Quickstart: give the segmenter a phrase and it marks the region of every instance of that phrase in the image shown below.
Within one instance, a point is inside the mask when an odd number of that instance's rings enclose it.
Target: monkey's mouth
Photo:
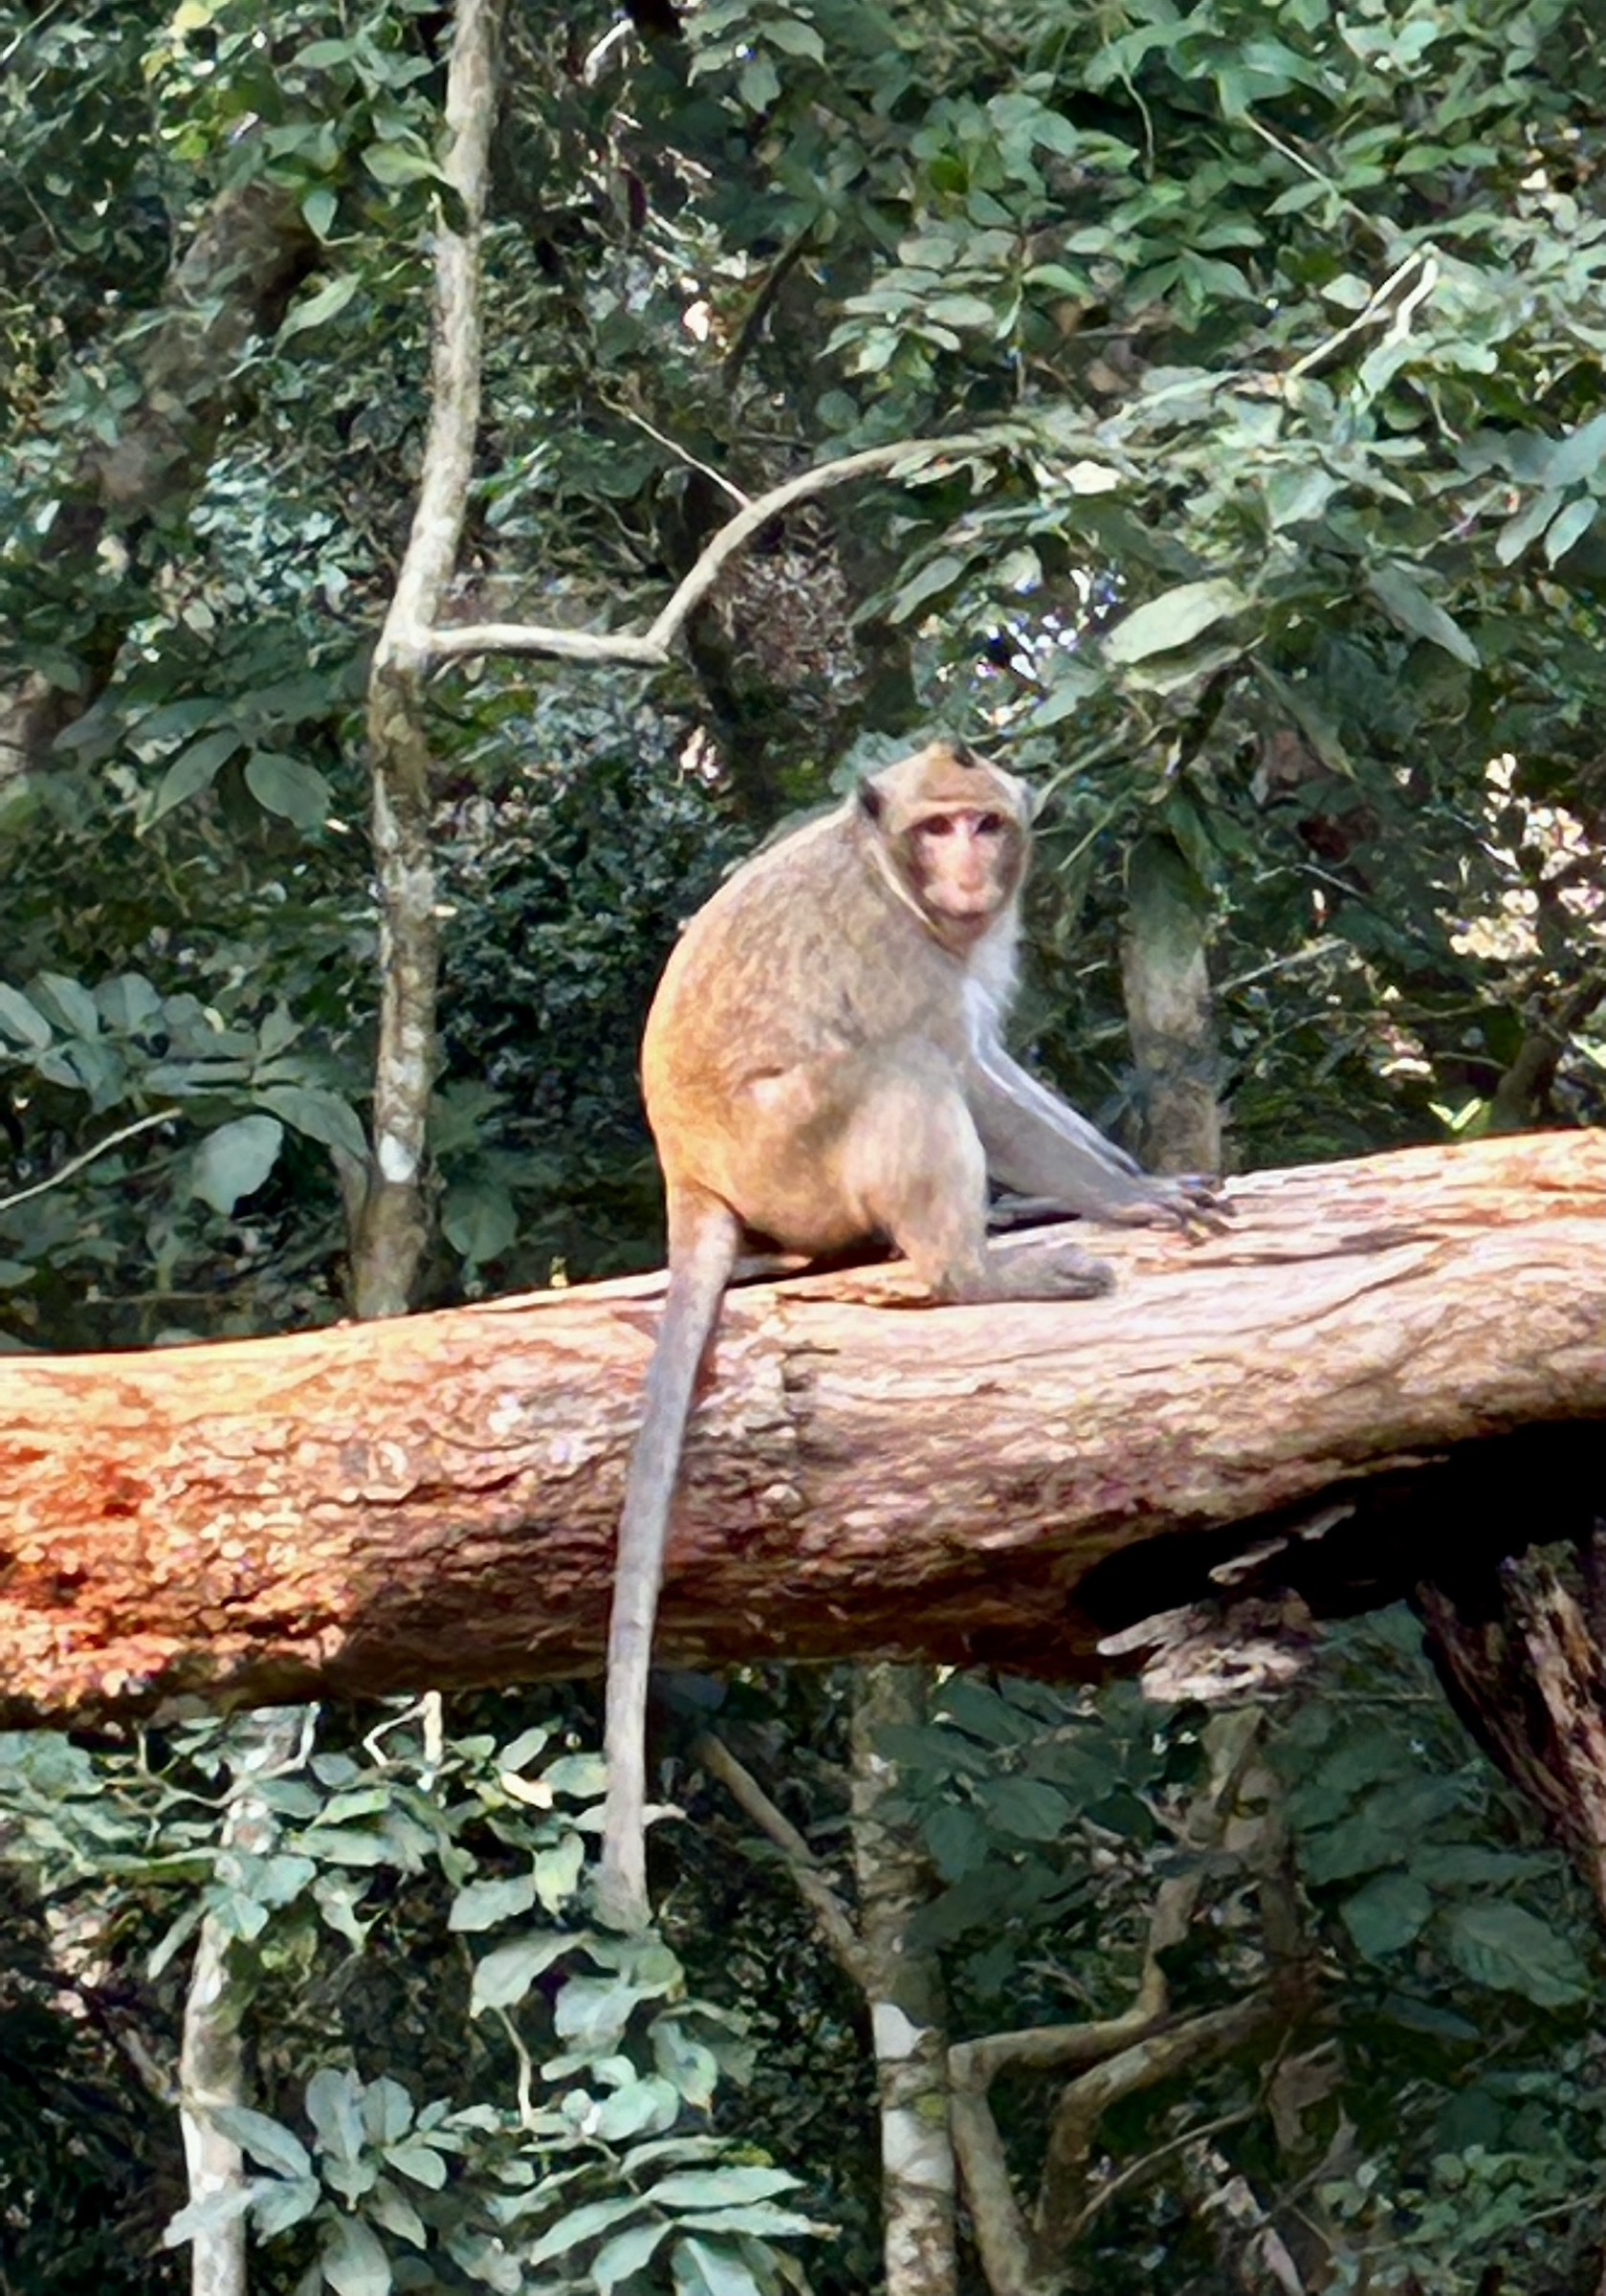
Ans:
[[[965,943],[979,939],[997,921],[998,912],[996,901],[986,893],[968,897],[948,889],[939,894],[934,893],[927,895],[926,911],[932,929],[939,938]]]

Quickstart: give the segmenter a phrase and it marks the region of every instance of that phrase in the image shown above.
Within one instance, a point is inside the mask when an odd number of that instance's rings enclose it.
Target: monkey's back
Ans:
[[[811,1100],[828,1092],[832,1070],[869,1049],[915,1038],[959,1063],[966,1055],[965,964],[940,946],[887,882],[868,849],[852,804],[788,836],[743,866],[692,919],[670,959],[648,1021],[643,1049],[643,1078],[648,1109],[670,1183],[695,1181],[733,1201],[732,1159],[769,1129],[763,1115],[784,1103],[787,1125],[807,1124]]]

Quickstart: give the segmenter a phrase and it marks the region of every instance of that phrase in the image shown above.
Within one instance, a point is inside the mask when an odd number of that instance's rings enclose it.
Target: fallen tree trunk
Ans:
[[[1376,1495],[1449,1458],[1484,1470],[1515,1431],[1606,1419],[1606,1137],[1575,1132],[1408,1152],[1235,1181],[1236,1232],[1199,1246],[1152,1229],[1097,1233],[1122,1280],[1110,1301],[898,1312],[839,1297],[843,1278],[792,1280],[733,1293],[695,1429],[663,1605],[660,1651],[674,1666],[894,1654],[1062,1674],[1093,1667],[1100,1630],[1207,1583],[1205,1567],[1266,1528],[1298,1529],[1321,1507],[1338,1553]],[[149,1354],[29,1359],[0,1364],[0,1460],[10,1495],[0,1533],[0,1713],[11,1722],[91,1718],[191,1692],[213,1704],[552,1678],[595,1670],[603,1647],[615,1514],[656,1318],[655,1278],[381,1323]],[[860,1294],[896,1291],[896,1269],[855,1276]],[[1544,1511],[1513,1528],[1512,1544],[1545,1533]]]

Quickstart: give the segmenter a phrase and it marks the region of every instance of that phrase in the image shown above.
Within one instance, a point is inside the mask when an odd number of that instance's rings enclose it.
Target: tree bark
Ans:
[[[1209,904],[1204,887],[1174,840],[1157,832],[1140,840],[1128,859],[1128,917],[1122,954],[1123,989],[1135,1064],[1139,1115],[1136,1154],[1149,1168],[1163,1172],[1218,1172],[1221,1165],[1221,1128],[1218,1091],[1220,1069],[1207,960]]]
[[[460,0],[453,33],[445,115],[450,142],[443,167],[461,206],[461,227],[441,208],[436,216],[430,410],[411,533],[370,671],[368,703],[372,832],[379,910],[380,1008],[370,1163],[351,1247],[353,1305],[362,1318],[402,1315],[411,1301],[430,1230],[426,1161],[429,1113],[436,1061],[438,966],[437,895],[432,845],[433,772],[426,702],[429,629],[440,613],[455,567],[468,501],[479,418],[481,342],[480,247],[496,98],[495,61],[503,0]]]
[[[1296,1557],[1353,1556],[1375,1600],[1434,1576],[1434,1540],[1463,1552],[1481,1510],[1507,1548],[1563,1534],[1562,1505],[1589,1505],[1578,1476],[1502,1516],[1500,1469],[1519,1433],[1606,1449],[1588,1423],[1606,1419],[1606,1138],[1578,1132],[1414,1151],[1235,1182],[1236,1230],[1199,1246],[1158,1230],[1099,1231],[1121,1286],[1108,1301],[889,1311],[908,1276],[890,1269],[790,1281],[733,1292],[693,1435],[659,1629],[668,1665],[900,1656],[1064,1674],[1097,1671],[1101,1633],[1210,1587],[1209,1569],[1276,1529]],[[186,1691],[218,1704],[557,1678],[597,1669],[603,1650],[617,1506],[657,1316],[658,1278],[648,1278],[401,1320],[141,1355],[16,1359],[0,1364],[0,1451],[10,1490],[0,1540],[0,1715],[14,1721],[128,1711]]]
[[[852,1839],[859,1900],[860,1955],[877,2079],[882,2161],[883,2251],[886,2296],[957,2296],[956,2172],[948,2111],[949,2020],[939,1958],[913,1939],[913,1919],[932,1894],[932,1869],[919,1827],[899,1800],[899,1772],[877,1743],[883,1732],[926,1721],[925,1674],[913,1668],[872,1665],[858,1671],[852,1725]]]
[[[82,568],[84,594],[97,596],[98,554],[107,533],[177,514],[204,475],[238,393],[242,353],[253,337],[275,332],[318,252],[295,193],[259,178],[220,191],[168,276],[160,311],[144,317],[128,351],[139,393],[121,416],[116,439],[86,445],[51,529],[51,549],[60,565]],[[47,765],[53,741],[95,699],[108,679],[126,632],[129,607],[98,618],[79,646],[87,671],[81,689],[73,694],[30,672],[0,693],[0,786]]]

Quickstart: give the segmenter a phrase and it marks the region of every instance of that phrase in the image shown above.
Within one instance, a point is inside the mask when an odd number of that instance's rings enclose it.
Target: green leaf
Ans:
[[[310,1828],[300,1837],[300,1845],[307,1855],[331,1864],[363,1867],[378,1866],[392,1862],[392,1847],[382,1835],[356,1828],[319,1825]]]
[[[659,2071],[686,2103],[702,2111],[712,2106],[719,2076],[719,2064],[711,2048],[688,2034],[674,2019],[661,2016],[653,2024],[651,2036],[654,2060]]]
[[[677,2241],[673,2255],[676,2296],[763,2296],[763,2292],[740,2256],[690,2237]]]
[[[160,1023],[164,1009],[161,995],[147,979],[135,973],[117,974],[99,983],[94,993],[105,1028],[121,1035],[147,1032]]]
[[[318,828],[327,817],[332,806],[332,793],[326,778],[317,769],[285,753],[256,751],[246,763],[244,778],[248,788],[264,809],[303,828]]]
[[[316,2176],[291,2179],[256,2180],[252,2187],[252,2212],[258,2240],[267,2241],[310,2217],[322,2198],[322,2188]]]
[[[994,1747],[1018,1747],[1041,1735],[1041,1724],[1014,1708],[985,1684],[957,1674],[941,1687],[934,1706],[934,1719],[947,1723]]]
[[[952,586],[964,572],[968,560],[946,553],[929,562],[894,594],[888,607],[888,618],[894,622],[906,620],[930,599]]]
[[[449,1930],[469,1932],[488,1930],[529,1911],[536,1901],[536,1883],[533,1873],[473,1883],[457,1893],[449,1912]]]
[[[1186,646],[1204,630],[1243,610],[1248,602],[1243,592],[1231,580],[1218,578],[1182,585],[1137,607],[1106,634],[1103,643],[1108,657],[1122,665],[1145,659],[1152,654]]]
[[[763,112],[777,101],[781,93],[781,83],[778,74],[767,56],[757,55],[746,63],[737,76],[737,85],[743,102],[751,112]]]
[[[1554,489],[1563,489],[1598,478],[1606,469],[1606,413],[1594,415],[1558,443],[1549,458],[1546,475],[1548,484]]]
[[[1545,558],[1552,565],[1556,564],[1595,524],[1599,506],[1593,497],[1584,496],[1575,499],[1563,509],[1546,533],[1544,543]]]
[[[500,1750],[497,1755],[497,1769],[517,1774],[544,1751],[554,1735],[552,1728],[544,1724],[531,1727],[519,1733]]]
[[[419,2141],[386,2146],[385,2152],[385,2162],[399,2174],[430,2190],[443,2190],[448,2180],[448,2164],[437,2147]]]
[[[380,2226],[420,2249],[428,2245],[428,2230],[417,2209],[407,2196],[382,2177],[376,2183],[365,2203],[368,2213]]]
[[[732,2235],[746,2235],[770,2239],[803,2237],[821,2228],[813,2219],[796,2210],[786,2210],[765,2203],[690,2215],[679,2220],[685,2229]]]
[[[645,2267],[669,2230],[668,2224],[644,2223],[630,2226],[609,2239],[598,2252],[589,2266],[599,2296],[611,2296],[614,2290]]]
[[[1477,648],[1443,608],[1431,600],[1411,569],[1396,561],[1370,569],[1366,583],[1379,605],[1403,632],[1438,645],[1466,666],[1474,669],[1481,663]]]
[[[70,1033],[87,1039],[97,1037],[100,1026],[100,1015],[92,993],[74,978],[52,971],[42,971],[29,983],[33,1002],[45,1015]]]
[[[39,1049],[51,1044],[54,1035],[50,1025],[23,994],[4,983],[0,983],[0,1027],[16,1043]]]
[[[756,28],[767,43],[784,52],[821,62],[825,61],[825,50],[820,34],[813,25],[798,17],[781,14],[759,18]]]
[[[578,1754],[559,1756],[542,1772],[542,1781],[555,1794],[563,1794],[581,1799],[595,1799],[606,1791],[606,1768],[602,1755],[595,1754]]]
[[[1392,1873],[1377,1876],[1348,1899],[1340,1909],[1341,1916],[1360,1954],[1374,1962],[1411,1944],[1429,1921],[1433,1908],[1432,1896],[1424,1886],[1407,1875]]]
[[[163,2244],[168,2247],[179,2245],[201,2235],[216,2232],[237,2219],[252,2206],[254,2192],[248,2182],[208,2194],[192,2202],[168,2220],[163,2230]]]
[[[952,326],[992,329],[998,324],[999,314],[993,305],[977,296],[968,294],[950,294],[932,298],[920,305],[921,315],[932,321]]]
[[[1002,1777],[986,1782],[978,1788],[978,1799],[989,1822],[1002,1832],[1023,1841],[1057,1842],[1068,1829],[1075,1813],[1067,1799],[1045,1780],[1023,1777]]]
[[[294,2131],[265,2114],[244,2107],[218,2107],[208,2115],[220,2131],[263,2165],[296,2180],[313,2176],[312,2156]]]
[[[535,1884],[539,1900],[546,1912],[554,1914],[577,1893],[584,1862],[584,1846],[579,1832],[569,1831],[559,1842],[541,1847],[535,1854]]]
[[[656,2207],[678,2209],[733,2206],[768,2198],[780,2193],[798,2190],[798,2177],[781,2169],[735,2164],[712,2169],[684,2171],[670,2175],[651,2187],[647,2197]]]
[[[292,60],[297,67],[315,70],[320,70],[349,62],[360,52],[360,43],[353,39],[321,38],[309,42],[297,51]]]
[[[263,1907],[277,1908],[292,1904],[317,1878],[317,1867],[312,1859],[287,1852],[276,1852],[252,1864],[249,1875],[250,1894]]]
[[[928,1848],[944,1881],[954,1882],[983,1863],[990,1852],[986,1830],[973,1810],[955,1802],[944,1802],[927,1817],[924,1827]]]
[[[414,2115],[411,2096],[404,2084],[383,2074],[367,2085],[362,2095],[362,2114],[364,2130],[371,2143],[394,2144],[411,2128]]]
[[[549,2228],[530,2248],[527,2261],[532,2264],[543,2263],[562,2255],[642,2210],[646,2203],[635,2195],[583,2203]]]
[[[253,1101],[278,1116],[295,1131],[324,1145],[343,1150],[361,1161],[367,1160],[367,1141],[361,1121],[347,1102],[335,1093],[317,1087],[288,1085],[258,1086],[252,1093]]]
[[[634,2137],[666,2131],[673,2127],[681,2111],[682,2094],[672,2082],[651,2075],[625,2083],[606,2096],[588,2128],[599,2140],[607,2143],[623,2143]]]
[[[320,241],[327,242],[338,212],[338,196],[332,188],[320,186],[309,191],[301,201],[301,212],[308,227]]]
[[[234,728],[222,728],[207,735],[187,746],[169,763],[142,817],[147,828],[210,785],[224,763],[244,744],[242,737]]]
[[[512,2007],[524,1998],[534,1981],[572,1948],[573,1941],[562,1933],[532,1937],[495,1949],[477,1965],[473,1976],[470,2015],[477,2015],[487,2008]]]
[[[1502,565],[1513,563],[1556,516],[1563,497],[1558,491],[1547,488],[1530,498],[1525,506],[1503,524],[1495,538],[1495,555]]]
[[[355,273],[338,275],[311,297],[294,305],[279,328],[278,340],[281,344],[293,336],[315,328],[333,319],[350,303],[361,282]],[[328,218],[332,220],[336,205],[334,192],[323,189],[309,196],[327,202]],[[311,225],[319,237],[324,236],[316,224]],[[273,810],[286,810],[275,806]]]
[[[1452,1958],[1468,1977],[1488,1989],[1513,1993],[1544,2008],[1562,2008],[1584,2000],[1590,1993],[1589,1972],[1572,1946],[1547,1924],[1515,1903],[1486,1902],[1459,1907],[1448,1916],[1448,1944]]]
[[[322,2152],[333,2160],[348,2163],[357,2160],[364,2148],[364,2137],[359,2097],[360,2085],[355,2075],[345,2067],[322,2066],[312,2077],[305,2089],[305,2106]]]
[[[276,1119],[264,1115],[240,1117],[216,1129],[198,1144],[191,1159],[190,1192],[221,1214],[230,1215],[239,1200],[259,1188],[273,1171],[282,1142],[283,1127]]]
[[[362,153],[363,164],[377,182],[386,187],[396,187],[423,180],[444,181],[436,163],[425,152],[407,145],[383,142],[368,145]]]
[[[517,1242],[519,1225],[517,1211],[509,1192],[494,1181],[480,1181],[455,1186],[448,1191],[440,1223],[447,1242],[471,1265],[482,1265],[502,1255]]]
[[[392,2285],[391,2266],[385,2248],[369,2226],[358,2219],[343,2216],[334,2219],[325,2231],[319,2258],[324,2279],[339,2296],[388,2296]]]
[[[561,1986],[553,2007],[554,2029],[561,2038],[590,2051],[610,2046],[623,2035],[632,2012],[644,1997],[640,1990],[620,1977],[584,1976],[571,1977]]]

